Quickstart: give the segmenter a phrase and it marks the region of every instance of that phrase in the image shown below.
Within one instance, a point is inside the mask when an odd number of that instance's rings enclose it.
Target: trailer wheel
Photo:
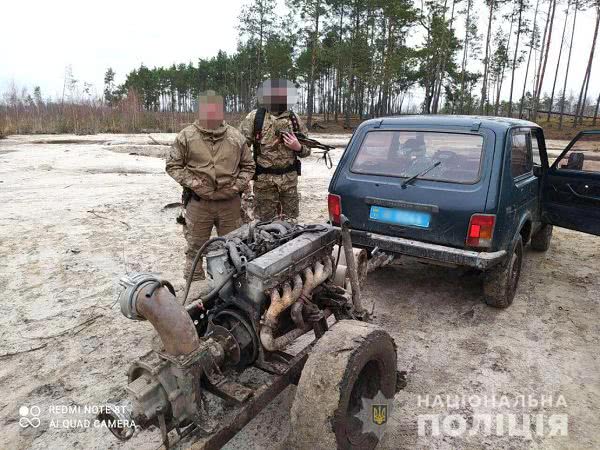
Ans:
[[[531,248],[537,251],[545,252],[549,249],[551,241],[553,229],[553,226],[549,224],[545,224],[532,236],[531,241]]]
[[[335,324],[317,343],[311,352],[302,372],[291,411],[291,432],[288,441],[290,448],[305,448],[322,449],[326,448],[359,449],[372,449],[378,444],[379,438],[373,433],[364,433],[361,420],[355,416],[363,407],[363,399],[371,399],[381,392],[391,404],[396,391],[396,351],[394,342],[387,332],[376,326],[364,322],[344,320]]]

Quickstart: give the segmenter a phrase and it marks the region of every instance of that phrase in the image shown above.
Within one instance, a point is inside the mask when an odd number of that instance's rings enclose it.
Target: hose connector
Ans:
[[[132,274],[126,275],[119,280],[120,289],[118,293],[118,299],[122,314],[129,319],[142,321],[146,319],[137,313],[136,306],[137,297],[140,291],[153,284],[160,283],[160,281],[155,275],[148,273],[134,273]]]

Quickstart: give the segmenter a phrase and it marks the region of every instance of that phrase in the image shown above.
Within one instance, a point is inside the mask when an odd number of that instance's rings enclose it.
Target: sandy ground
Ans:
[[[163,209],[164,205],[179,200],[180,188],[163,172],[162,147],[150,144],[147,135],[102,135],[89,137],[59,136],[14,137],[0,142],[0,293],[0,449],[156,449],[160,444],[157,430],[138,433],[134,439],[122,445],[107,431],[76,422],[95,417],[83,408],[96,406],[123,393],[129,363],[148,348],[152,333],[150,325],[125,319],[114,303],[118,277],[129,271],[151,271],[180,283],[184,241],[175,219],[177,209]],[[368,306],[375,302],[375,322],[387,328],[398,344],[398,369],[407,371],[407,387],[396,395],[393,414],[381,448],[547,448],[600,448],[600,308],[600,238],[557,229],[551,249],[545,255],[527,250],[521,283],[514,305],[501,312],[481,304],[481,278],[475,273],[402,261],[371,274],[363,292]],[[280,448],[289,428],[289,411],[295,389],[289,388],[227,445],[228,449]],[[568,436],[550,436],[547,427],[541,435],[516,436],[508,431],[485,433],[475,427],[480,414],[516,415],[522,432],[523,413],[543,414],[546,425],[549,415],[568,415]],[[312,159],[303,164],[301,220],[317,223],[326,219],[325,197],[330,173],[319,160]],[[450,429],[437,436],[417,433],[418,415],[435,414],[441,419],[458,414],[470,430],[454,438]],[[39,406],[41,426],[20,427],[21,406]],[[538,400],[552,398],[552,405],[521,408],[520,395]],[[480,396],[488,405],[447,402],[447,397]],[[86,144],[33,142],[84,138]],[[348,136],[338,135],[326,139],[341,146]],[[152,135],[158,142],[169,142],[174,135]],[[64,406],[76,407],[76,412],[63,412]],[[433,401],[438,394],[443,403]],[[498,401],[490,407],[494,394]],[[510,404],[500,402],[504,395]],[[342,153],[336,149],[334,160]]]

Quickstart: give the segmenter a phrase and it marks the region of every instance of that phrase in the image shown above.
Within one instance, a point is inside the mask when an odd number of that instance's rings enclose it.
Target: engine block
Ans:
[[[187,299],[190,280],[183,296],[177,296],[171,284],[150,274],[135,274],[122,279],[119,300],[123,314],[133,320],[149,320],[160,338],[160,346],[145,354],[133,363],[129,371],[128,398],[115,403],[128,405],[125,416],[142,429],[153,424],[160,429],[166,444],[169,431],[192,425],[203,429],[202,400],[203,389],[240,405],[252,397],[252,390],[229,377],[233,370],[240,372],[252,365],[276,373],[281,351],[303,334],[313,330],[318,338],[328,329],[327,317],[333,314],[338,319],[351,318],[353,309],[351,297],[343,288],[333,283],[337,262],[332,255],[335,244],[341,245],[339,229],[326,225],[299,225],[283,221],[247,224],[225,236],[211,239],[198,252],[195,263],[206,257],[210,291],[198,298]],[[117,428],[110,429],[119,439],[129,439],[133,433],[131,428]],[[123,414],[107,412],[100,419],[107,420],[122,418]]]

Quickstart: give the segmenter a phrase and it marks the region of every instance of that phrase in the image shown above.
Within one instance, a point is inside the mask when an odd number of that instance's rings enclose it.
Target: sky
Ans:
[[[125,74],[143,63],[149,67],[191,62],[196,63],[197,59],[215,56],[219,49],[229,52],[235,51],[237,44],[237,19],[244,0],[203,0],[189,1],[175,0],[163,1],[113,0],[91,1],[55,0],[49,1],[31,0],[7,1],[2,4],[2,18],[0,24],[0,40],[3,44],[0,54],[0,93],[5,91],[14,82],[18,88],[40,86],[44,97],[59,97],[62,92],[66,66],[71,66],[75,80],[92,84],[98,94],[102,94],[104,73],[110,66],[117,73],[116,82],[124,81]],[[578,95],[591,45],[595,15],[593,9],[579,13],[568,89]],[[554,33],[544,86],[544,91],[549,91],[552,85],[564,20],[564,0],[556,13]],[[600,45],[591,78],[589,95],[597,97],[600,90]],[[479,32],[483,34],[487,26],[485,8],[477,8],[479,16]],[[523,66],[517,75],[515,92],[520,92],[525,71]],[[507,98],[510,81],[505,82],[502,97]],[[563,65],[561,67],[557,91],[562,87]],[[418,32],[414,32],[412,40],[420,40]],[[456,31],[462,35],[459,22]],[[567,43],[570,37],[570,26],[567,33]],[[562,65],[567,62],[564,53]]]
[[[83,1],[61,0],[43,1],[23,0],[6,0],[2,2],[0,25],[0,93],[13,81],[20,87],[26,86],[31,90],[33,86],[40,85],[43,96],[62,94],[66,66],[71,65],[75,79],[94,84],[98,93],[103,90],[104,73],[109,66],[117,73],[117,82],[124,82],[125,74],[143,64],[150,67],[191,61],[195,63],[199,57],[212,57],[221,49],[230,52],[235,51],[237,44],[236,24],[242,0],[199,0],[193,1],[171,0],[121,0]]]

